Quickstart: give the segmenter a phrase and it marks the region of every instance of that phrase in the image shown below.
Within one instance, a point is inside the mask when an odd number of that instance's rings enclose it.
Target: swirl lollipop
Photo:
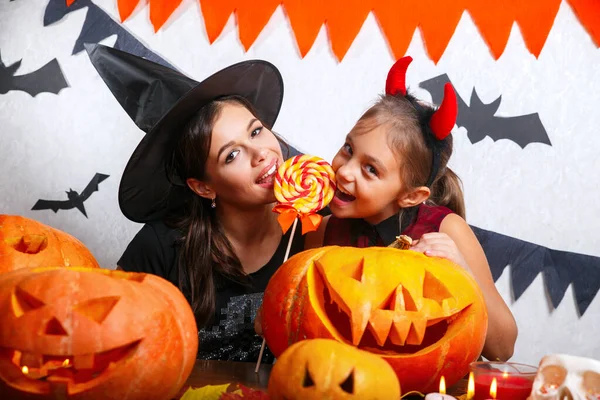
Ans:
[[[279,168],[275,177],[274,192],[279,203],[272,209],[279,214],[278,221],[284,233],[293,225],[283,262],[287,261],[298,220],[300,218],[302,225],[302,234],[317,230],[323,218],[316,212],[327,206],[334,196],[336,187],[335,174],[330,164],[318,157],[306,155],[297,155],[284,162]],[[255,370],[256,374],[260,366],[265,345],[265,338],[263,340]]]
[[[329,163],[318,157],[306,155],[298,155],[289,159],[280,166],[275,177],[274,192],[279,204],[274,207],[273,211],[280,213],[278,220],[284,233],[300,218],[302,225],[302,234],[317,230],[323,217],[316,212],[329,204],[333,197],[336,190],[335,175]]]

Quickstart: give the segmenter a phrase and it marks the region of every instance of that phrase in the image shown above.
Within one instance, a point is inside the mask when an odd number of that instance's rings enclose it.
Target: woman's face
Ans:
[[[213,127],[210,150],[206,166],[206,171],[208,178],[207,184],[216,194],[218,203],[236,204],[238,207],[272,203],[275,199],[273,188],[275,175],[278,168],[283,162],[280,144],[272,132],[265,127],[251,112],[241,105],[234,103],[226,103],[222,107]]]

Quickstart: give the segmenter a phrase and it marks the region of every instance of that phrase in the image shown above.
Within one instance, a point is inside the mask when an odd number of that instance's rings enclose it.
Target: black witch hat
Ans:
[[[232,65],[199,82],[189,78],[179,72],[131,54],[101,45],[86,45],[86,49],[93,65],[117,100],[135,123],[146,134],[133,153],[124,171],[119,188],[119,204],[122,212],[129,220],[142,223],[162,218],[171,210],[183,205],[187,190],[184,183],[168,175],[166,163],[175,142],[185,125],[198,110],[213,100],[229,95],[241,95],[252,103],[262,123],[271,129],[276,120],[283,98],[283,80],[277,68],[269,62],[261,60],[249,60]]]

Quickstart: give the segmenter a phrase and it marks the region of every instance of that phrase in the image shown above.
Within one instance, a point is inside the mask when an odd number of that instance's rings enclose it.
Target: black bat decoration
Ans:
[[[99,184],[110,176],[104,174],[96,173],[84,190],[79,194],[78,192],[71,189],[67,192],[68,200],[45,200],[41,199],[37,201],[31,210],[46,210],[51,209],[56,213],[60,210],[67,210],[77,208],[87,219],[87,214],[83,203],[95,192],[99,190]]]
[[[117,38],[113,48],[120,50],[145,58],[149,60],[171,68],[177,69],[147,47],[138,39],[128,31],[108,14],[90,0],[78,0],[68,7],[65,0],[49,0],[44,16],[44,26],[48,26],[61,20],[69,13],[85,8],[87,8],[87,13],[82,27],[73,49],[72,54],[77,54],[83,51],[85,43],[95,44],[115,34]]]
[[[543,143],[551,146],[551,142],[537,112],[536,113],[512,117],[495,116],[501,102],[501,96],[489,104],[484,104],[478,96],[474,87],[473,89],[469,105],[458,95],[458,109],[457,126],[466,128],[469,140],[474,144],[488,136],[494,141],[505,139],[511,140],[522,148],[531,143]],[[444,74],[421,82],[419,86],[430,93],[434,103],[439,105],[442,101],[444,85],[450,81],[448,75]]]
[[[0,55],[0,94],[5,94],[11,91],[22,91],[27,93],[34,97],[39,94],[44,92],[57,94],[63,89],[69,87],[56,58],[52,60],[39,69],[29,73],[21,75],[15,75],[21,64],[21,60],[7,66],[3,63]]]

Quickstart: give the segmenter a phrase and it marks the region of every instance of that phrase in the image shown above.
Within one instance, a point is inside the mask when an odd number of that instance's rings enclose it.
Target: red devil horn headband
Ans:
[[[446,83],[444,90],[444,97],[439,109],[435,112],[430,121],[430,127],[435,136],[439,140],[443,140],[449,135],[456,121],[458,110],[458,105],[455,91],[450,83]],[[405,97],[407,93],[406,84],[406,72],[413,59],[409,56],[402,57],[393,65],[388,74],[386,82],[386,95],[393,95],[400,94]]]
[[[458,105],[455,91],[450,83],[446,83],[444,89],[444,96],[441,104],[439,108],[432,117],[429,124],[432,131],[438,140],[443,140],[449,135],[455,124],[458,111]]]
[[[413,59],[409,56],[405,56],[397,61],[392,67],[389,72],[387,77],[386,84],[386,95],[396,95],[400,92],[404,97],[407,93],[405,80],[407,68]]]

